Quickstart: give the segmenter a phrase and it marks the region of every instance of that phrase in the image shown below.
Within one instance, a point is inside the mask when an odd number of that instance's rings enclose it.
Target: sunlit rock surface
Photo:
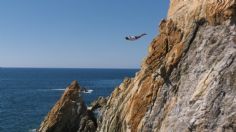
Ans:
[[[148,55],[142,64],[141,70],[137,73],[134,78],[126,78],[112,93],[107,100],[100,98],[90,109],[102,107],[96,121],[87,114],[87,110],[78,95],[77,88],[73,88],[72,93],[69,87],[62,97],[57,103],[42,123],[39,131],[58,131],[65,132],[88,131],[109,132],[188,132],[196,131],[197,132],[231,132],[236,131],[236,28],[235,24],[236,6],[236,0],[171,0],[167,18],[161,21],[159,28],[159,35],[155,37],[148,48]],[[81,122],[88,124],[88,129],[81,129]],[[82,120],[84,116],[89,120]]]
[[[87,107],[80,96],[80,87],[77,82],[78,81],[73,81],[70,86],[67,87],[64,93],[60,99],[51,110],[45,118],[43,122],[41,123],[40,128],[36,131],[41,132],[89,132],[93,132],[95,131],[97,126],[95,117],[94,117],[92,112],[88,110],[87,111]]]
[[[134,78],[125,80],[118,88],[116,88],[110,97],[101,117],[98,131],[103,132],[115,132],[119,131],[126,132],[130,131],[133,132],[140,131],[138,132],[161,131],[161,132],[174,131],[180,132],[187,131],[196,131],[200,132],[205,131],[236,131],[236,63],[235,59],[236,55],[236,33],[235,20],[236,8],[234,0],[172,0],[170,6],[167,19],[162,21],[160,25],[159,35],[154,39],[149,48],[149,53],[142,65],[142,69],[137,74]]]

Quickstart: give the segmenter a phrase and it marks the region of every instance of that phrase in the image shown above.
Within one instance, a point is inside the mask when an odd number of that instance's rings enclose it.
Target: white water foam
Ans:
[[[86,90],[88,91],[83,91],[83,93],[85,93],[89,94],[93,92],[93,90]]]
[[[83,91],[81,92],[88,94],[92,93],[94,90],[90,89],[89,90]],[[57,91],[64,91],[66,89],[52,89],[50,90]]]
[[[52,89],[50,90],[59,91],[64,91],[66,89]]]
[[[30,129],[29,132],[36,132],[36,129]]]

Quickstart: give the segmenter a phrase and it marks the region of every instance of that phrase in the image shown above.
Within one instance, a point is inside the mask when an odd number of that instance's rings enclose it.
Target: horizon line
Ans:
[[[28,69],[26,68],[31,69],[137,69],[138,70],[142,68],[105,68],[107,67],[103,68],[89,67],[88,68],[82,67],[1,67],[0,65],[0,70],[1,68],[5,69],[3,68],[7,68],[11,69],[9,68],[23,69]]]

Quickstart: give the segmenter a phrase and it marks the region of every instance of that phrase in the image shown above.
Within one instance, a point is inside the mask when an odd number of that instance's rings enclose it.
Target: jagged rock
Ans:
[[[234,0],[186,0],[188,1],[182,0],[170,0],[170,7],[168,13],[168,19],[172,19],[178,26],[180,28],[186,32],[188,32],[191,28],[191,24],[196,20],[200,20],[201,18],[205,18],[211,26],[212,25],[217,25],[222,24],[228,20],[235,21],[236,1]]]
[[[97,125],[96,120],[92,112],[88,110],[85,104],[80,96],[80,87],[77,82],[78,81],[73,81],[70,86],[67,87],[64,93],[60,99],[54,106],[45,118],[43,122],[41,123],[40,128],[36,131],[41,132],[92,132],[96,131],[96,129]]]
[[[81,87],[80,90],[80,92],[84,92],[84,93],[88,92],[88,89],[84,87]]]
[[[93,111],[106,105],[107,101],[107,99],[103,97],[99,97],[98,99],[92,102],[90,107],[91,111]]]
[[[126,84],[128,82],[123,82],[111,95],[106,105],[102,109],[102,117],[97,131],[102,132],[148,132],[155,131],[166,132],[170,131],[181,132],[185,131],[212,132],[216,131],[221,132],[236,131],[236,59],[236,18],[236,0],[171,0],[170,8],[167,19],[161,21],[159,34],[152,42],[149,48],[149,53],[146,59],[142,64],[142,68],[138,74]]]

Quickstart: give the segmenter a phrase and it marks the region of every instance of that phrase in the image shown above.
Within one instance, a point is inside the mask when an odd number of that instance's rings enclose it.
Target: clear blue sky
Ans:
[[[154,37],[158,32],[158,25],[161,19],[166,17],[169,4],[169,0],[2,0],[0,3],[0,67],[47,67],[51,68],[55,67],[60,68],[139,68],[140,65],[147,53],[148,46]],[[144,32],[149,34],[138,41],[132,42],[127,41],[123,38],[127,35],[140,34]]]

